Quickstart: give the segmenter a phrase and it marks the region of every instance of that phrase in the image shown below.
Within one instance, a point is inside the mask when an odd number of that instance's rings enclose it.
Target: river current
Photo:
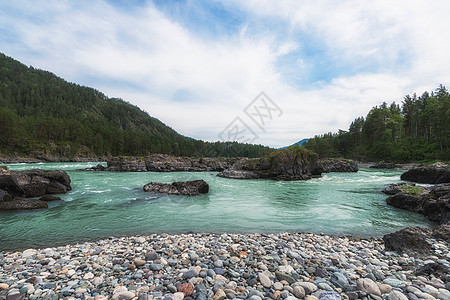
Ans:
[[[40,163],[36,164],[6,164],[11,170],[22,170],[34,168],[49,169],[62,169],[68,172],[72,181],[72,191],[60,196],[62,201],[49,202],[49,209],[32,211],[0,212],[0,250],[52,246],[114,236],[155,233],[209,232],[216,233],[232,232],[239,233],[254,232],[265,233],[289,231],[298,231],[341,235],[350,234],[358,237],[381,236],[408,226],[433,226],[424,216],[389,206],[385,202],[387,196],[380,191],[389,184],[400,181],[401,171],[372,169],[361,169],[356,173],[326,173],[320,178],[305,181],[239,180],[221,178],[210,172],[139,173],[123,172],[89,172],[76,170],[96,165],[96,163]],[[160,195],[143,192],[143,185],[152,181],[167,182],[203,179],[211,186],[208,194],[193,197]]]

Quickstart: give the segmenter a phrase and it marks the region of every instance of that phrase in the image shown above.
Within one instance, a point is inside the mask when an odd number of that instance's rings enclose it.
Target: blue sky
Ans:
[[[293,143],[303,138],[330,131],[345,130],[354,118],[366,114],[371,107],[385,101],[401,101],[404,95],[433,89],[440,84],[450,85],[450,41],[444,37],[450,26],[450,1],[294,1],[238,0],[218,1],[108,0],[74,1],[45,0],[29,1],[0,1],[0,51],[28,65],[51,71],[69,81],[96,88],[111,97],[118,97],[137,105],[184,135],[211,141],[218,140],[221,133],[237,116],[259,136],[254,142],[277,147]],[[264,128],[258,128],[244,110],[261,91],[265,92],[284,113],[265,122]]]

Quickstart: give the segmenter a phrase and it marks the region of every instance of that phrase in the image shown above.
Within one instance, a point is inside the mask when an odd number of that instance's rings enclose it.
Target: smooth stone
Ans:
[[[305,297],[306,293],[305,289],[301,286],[298,285],[293,287],[293,291],[292,292],[294,296],[301,299]]]
[[[134,258],[134,264],[137,266],[135,267],[140,267],[145,265],[146,261],[140,258],[136,258],[135,260]]]
[[[306,294],[310,294],[316,291],[317,290],[317,286],[315,284],[308,282],[299,282],[294,284],[301,286],[304,290]]]
[[[389,294],[388,299],[389,300],[408,300],[408,297],[407,297],[402,293],[396,290],[394,290]]]
[[[276,282],[273,284],[273,288],[276,290],[282,290],[284,286],[283,285],[281,282]]]
[[[333,288],[331,286],[324,282],[320,282],[322,283],[318,283],[317,286],[320,289],[327,291],[333,291]]]
[[[258,274],[258,278],[261,283],[264,287],[269,288],[272,286],[272,283],[268,276],[264,275],[266,274],[260,273]]]
[[[346,277],[342,273],[336,272],[332,274],[329,281],[335,286],[339,288],[343,288],[349,283]]]
[[[390,285],[392,287],[398,288],[402,288],[405,287],[405,283],[402,281],[397,279],[391,278],[387,278],[383,280],[383,283]]]
[[[275,274],[278,280],[283,281],[283,280],[288,282],[289,284],[293,284],[295,281],[295,279],[290,275],[282,272],[276,271]]]
[[[212,299],[215,300],[222,300],[226,298],[226,294],[222,289],[218,289]]]
[[[183,278],[185,279],[189,279],[197,276],[198,274],[196,270],[189,270],[184,273],[183,274]]]
[[[442,289],[441,289],[437,295],[436,297],[437,299],[446,300],[450,299],[450,291]]]
[[[341,296],[336,292],[332,291],[334,292],[324,292],[319,295],[318,299],[321,300],[341,300]]]
[[[357,288],[367,293],[368,294],[373,294],[379,296],[383,295],[382,294],[379,287],[378,286],[374,281],[368,278],[361,278],[357,280]]]
[[[150,270],[155,271],[159,271],[163,269],[163,265],[161,264],[153,264],[155,263],[149,265]]]
[[[386,284],[379,284],[379,288],[381,293],[383,294],[387,294],[391,292],[392,291],[392,287],[390,285]]]

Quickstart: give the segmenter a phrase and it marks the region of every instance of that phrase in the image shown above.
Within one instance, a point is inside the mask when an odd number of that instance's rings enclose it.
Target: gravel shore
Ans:
[[[171,235],[167,234],[114,238],[60,247],[0,253],[0,299],[156,299],[173,300],[274,299],[336,300],[341,299],[387,299],[392,300],[415,299],[450,299],[450,253],[446,243],[435,243],[431,256],[419,258],[385,251],[382,239],[357,239],[305,233],[281,233],[277,234],[191,234]]]

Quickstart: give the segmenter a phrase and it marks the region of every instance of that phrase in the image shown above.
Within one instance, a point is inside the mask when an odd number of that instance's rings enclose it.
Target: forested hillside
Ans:
[[[425,91],[421,96],[413,95],[406,95],[400,105],[394,102],[389,105],[385,102],[372,108],[365,118],[359,117],[350,124],[348,131],[340,130],[336,133],[329,133],[317,136],[311,139],[305,144],[306,148],[313,150],[322,157],[343,157],[367,160],[380,160],[398,162],[444,160],[450,160],[450,94],[444,86],[440,85],[436,90],[430,93]]]
[[[0,53],[0,152],[17,155],[28,155],[41,151],[52,150],[63,156],[70,157],[81,152],[98,155],[145,155],[151,153],[165,153],[180,156],[237,156],[258,157],[269,153],[272,149],[258,145],[241,144],[234,142],[225,143],[221,142],[212,143],[191,139],[181,135],[155,118],[151,117],[144,111],[120,99],[111,99],[95,89],[69,83],[49,72],[26,66],[19,62]]]

